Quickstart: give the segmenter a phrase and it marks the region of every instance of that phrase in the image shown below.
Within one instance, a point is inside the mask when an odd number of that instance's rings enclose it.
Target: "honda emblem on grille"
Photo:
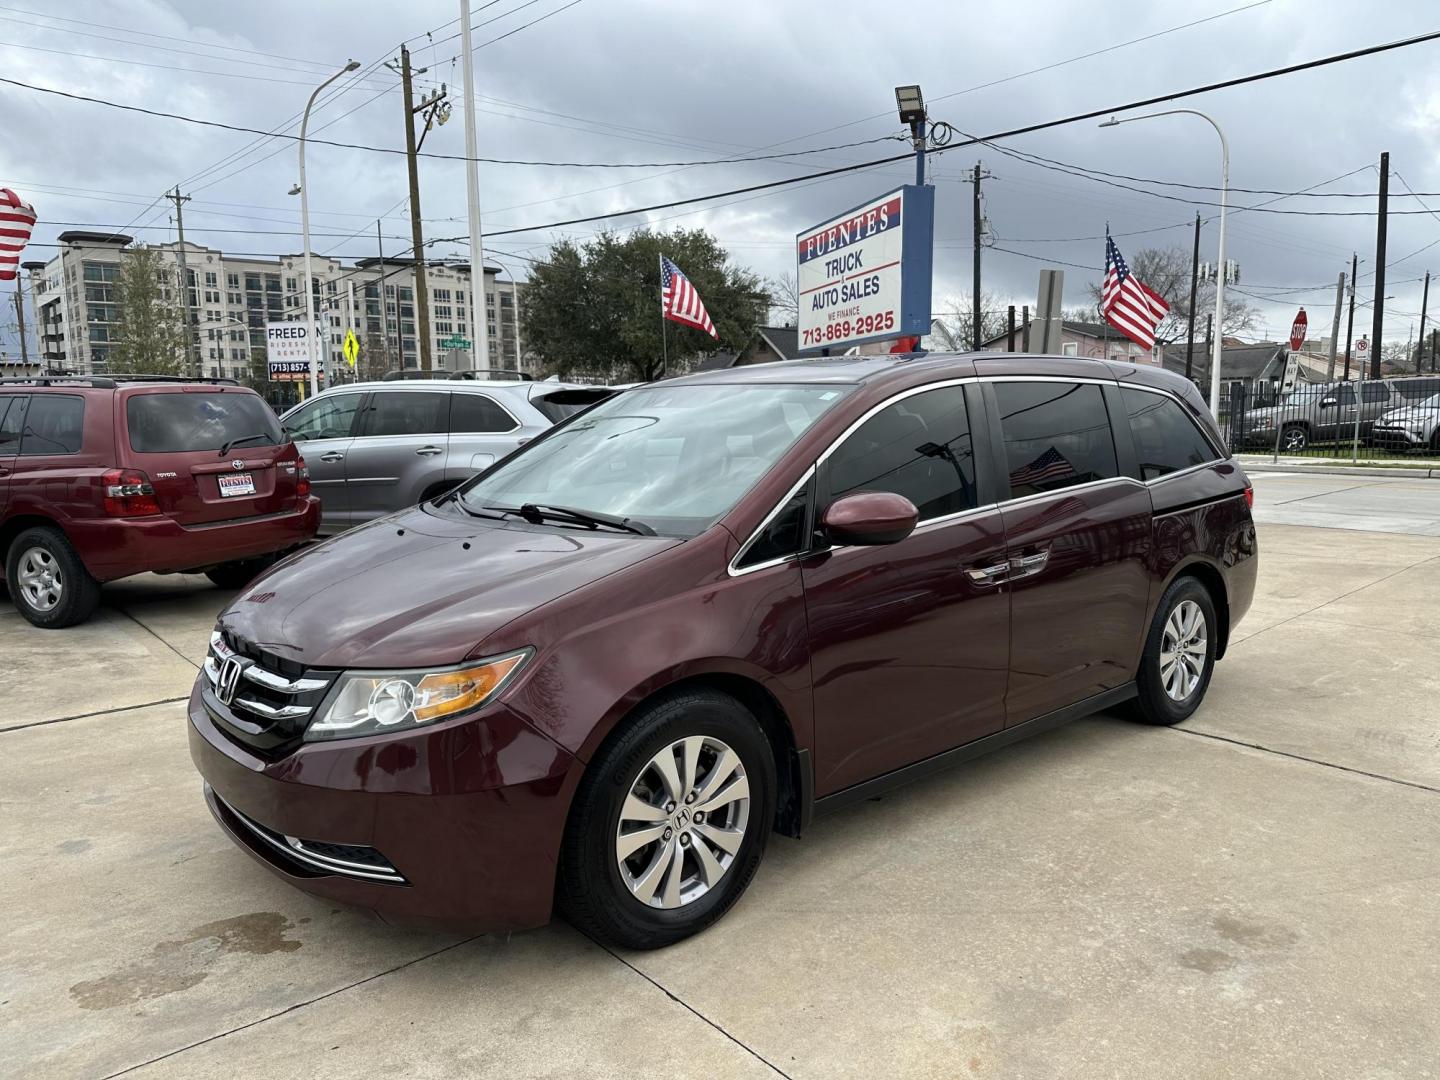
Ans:
[[[239,682],[244,666],[243,662],[237,657],[232,655],[224,660],[220,667],[216,681],[215,692],[219,701],[227,706],[231,704]]]
[[[239,471],[245,467],[245,462],[241,459],[233,459],[230,463],[232,468]]]

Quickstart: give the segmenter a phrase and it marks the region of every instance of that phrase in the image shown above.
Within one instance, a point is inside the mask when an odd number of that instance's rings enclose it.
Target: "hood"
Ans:
[[[1382,414],[1377,422],[1389,425],[1420,426],[1427,426],[1437,418],[1437,411],[1433,408],[1422,409],[1415,407],[1404,407],[1390,410]]]
[[[678,545],[679,540],[455,517],[416,507],[342,534],[285,561],[253,583],[220,616],[229,631],[284,658],[316,667],[410,668],[461,662],[494,633],[521,615],[578,588]]]

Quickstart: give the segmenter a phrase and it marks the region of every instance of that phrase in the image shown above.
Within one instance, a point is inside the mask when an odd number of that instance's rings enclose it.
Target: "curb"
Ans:
[[[1314,465],[1299,465],[1283,462],[1272,464],[1268,459],[1258,458],[1250,460],[1236,456],[1236,460],[1247,470],[1304,475],[1358,476],[1363,477],[1417,479],[1440,479],[1440,468],[1403,467],[1381,468],[1361,466],[1352,466],[1339,462]]]

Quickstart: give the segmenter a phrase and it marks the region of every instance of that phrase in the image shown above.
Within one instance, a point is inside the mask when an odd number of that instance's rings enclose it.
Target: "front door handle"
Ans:
[[[1008,564],[1013,568],[1016,577],[1028,576],[1039,573],[1047,565],[1049,554],[1048,549],[1037,552],[1011,558]]]
[[[333,451],[320,455],[319,460],[322,462],[332,463],[344,460],[344,453]]]
[[[1003,582],[1011,567],[1009,561],[985,567],[971,567],[966,569],[966,573],[975,584],[983,586],[993,586]]]
[[[432,456],[440,454],[444,452],[443,448],[430,445],[416,449],[414,453],[418,456]]]

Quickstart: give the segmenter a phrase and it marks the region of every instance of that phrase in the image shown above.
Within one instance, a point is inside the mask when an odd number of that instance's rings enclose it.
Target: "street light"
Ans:
[[[494,257],[492,253],[489,257],[510,275],[512,280],[512,291],[513,313],[515,332],[515,359],[517,372],[523,371],[520,319],[520,309],[518,293],[518,279],[512,268]],[[500,323],[503,338],[503,319]]]
[[[925,140],[926,136],[925,128],[927,116],[922,94],[919,85],[906,85],[895,88],[895,95],[901,123],[909,126],[912,136],[912,142],[916,152],[917,175],[916,185],[924,185]]]
[[[306,302],[307,352],[312,396],[318,393],[318,364],[308,216],[308,188],[305,177],[305,144],[309,115],[317,97],[325,88],[343,75],[356,70],[361,66],[358,61],[350,60],[344,68],[320,84],[309,97],[303,114],[298,146],[299,182],[291,191],[292,196],[298,190],[301,200],[302,238],[304,253],[304,290]]]
[[[1226,225],[1229,157],[1228,142],[1223,131],[1215,120],[1204,112],[1181,108],[1121,119],[1112,117],[1098,126],[1111,127],[1119,124],[1169,115],[1188,114],[1202,118],[1213,127],[1220,139],[1222,154],[1222,181],[1220,195],[1219,232],[1217,262],[1217,282],[1214,317],[1215,332],[1212,348],[1209,403],[1212,414],[1218,421],[1221,378],[1221,360],[1224,337],[1222,327],[1226,250]]]

